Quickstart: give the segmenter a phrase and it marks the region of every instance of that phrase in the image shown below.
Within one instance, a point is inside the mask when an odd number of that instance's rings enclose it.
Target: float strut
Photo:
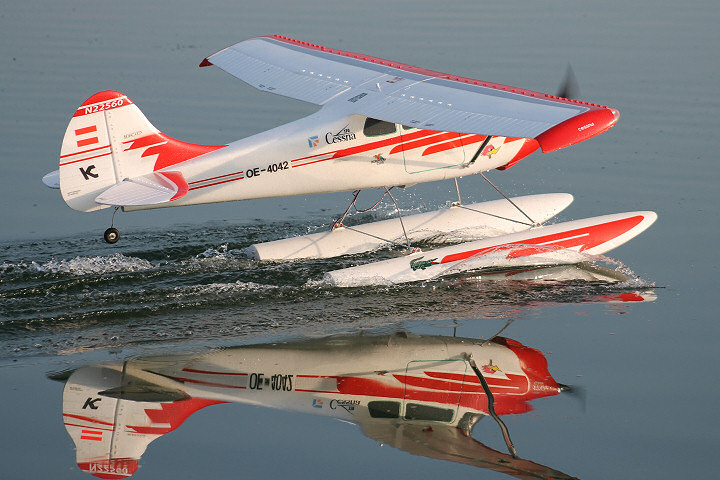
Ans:
[[[470,354],[465,354],[465,357],[480,381],[488,401],[488,410],[491,415],[499,425],[508,449],[513,458],[518,458],[517,453],[509,435],[509,432],[506,426],[496,413],[494,407],[494,397],[484,377]]]

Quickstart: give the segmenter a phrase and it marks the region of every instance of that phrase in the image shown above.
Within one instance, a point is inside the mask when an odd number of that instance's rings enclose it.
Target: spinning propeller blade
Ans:
[[[578,386],[572,386],[563,384],[559,384],[560,389],[562,393],[573,398],[579,402],[581,406],[582,412],[585,413],[586,409],[586,391],[584,387]]]
[[[564,80],[557,92],[556,96],[565,98],[570,99],[576,99],[580,96],[580,91],[578,82],[573,70],[570,64],[568,64]]]

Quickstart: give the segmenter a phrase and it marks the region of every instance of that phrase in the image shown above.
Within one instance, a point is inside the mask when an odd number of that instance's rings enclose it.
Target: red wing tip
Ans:
[[[204,67],[213,66],[213,63],[209,61],[209,59],[208,58],[204,58],[202,62],[199,65],[200,68]]]
[[[548,153],[581,142],[606,131],[616,124],[620,115],[618,110],[604,107],[590,110],[570,118],[552,127],[539,135],[535,138],[539,143],[543,153]]]

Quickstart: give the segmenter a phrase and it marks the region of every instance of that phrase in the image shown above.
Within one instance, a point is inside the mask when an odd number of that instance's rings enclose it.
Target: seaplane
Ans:
[[[502,336],[486,340],[456,337],[422,336],[400,332],[392,335],[331,337],[282,343],[237,346],[198,354],[137,357],[117,362],[88,366],[50,377],[65,382],[62,403],[62,421],[75,446],[77,464],[82,471],[104,479],[124,479],[134,475],[149,444],[177,428],[196,411],[213,405],[237,403],[333,418],[358,425],[364,435],[378,442],[418,456],[485,468],[523,479],[571,479],[570,475],[520,457],[501,416],[531,412],[531,400],[573,392],[570,387],[556,382],[549,373],[547,361],[540,351]],[[488,447],[472,437],[473,426],[486,417],[492,417],[501,430],[508,453]]]
[[[301,100],[320,106],[315,114],[226,145],[196,145],[171,138],[154,127],[129,97],[117,91],[104,91],[94,94],[75,110],[63,138],[58,169],[42,178],[45,185],[59,189],[67,206],[85,213],[113,207],[113,220],[103,236],[108,243],[118,242],[120,232],[113,226],[116,212],[274,197],[349,191],[355,194],[346,212],[333,221],[328,231],[253,245],[248,253],[259,260],[279,261],[365,253],[387,245],[399,245],[408,250],[402,261],[327,276],[326,280],[337,285],[355,285],[378,280],[395,283],[433,278],[469,265],[482,266],[489,254],[536,264],[573,263],[579,260],[572,254],[598,255],[618,246],[647,229],[657,217],[654,212],[642,211],[603,216],[546,226],[542,225],[573,202],[572,195],[563,193],[508,197],[483,174],[491,169],[506,170],[537,150],[547,153],[585,141],[612,128],[620,117],[615,108],[559,96],[443,73],[362,54],[325,47],[274,34],[242,41],[206,57],[200,67],[216,66],[261,91]],[[452,180],[479,173],[505,197],[501,200],[464,205],[459,197],[449,208],[354,226],[345,221],[361,190],[380,189],[381,199],[390,198],[401,211],[390,189],[431,181]],[[457,244],[438,252],[421,252],[411,244],[460,230],[474,232],[474,242]]]

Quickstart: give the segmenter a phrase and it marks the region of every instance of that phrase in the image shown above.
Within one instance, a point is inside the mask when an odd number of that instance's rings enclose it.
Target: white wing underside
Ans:
[[[274,93],[320,105],[330,105],[341,108],[345,113],[352,113],[419,128],[443,131],[526,138],[534,138],[556,125],[589,110],[588,104],[558,101],[557,97],[459,78],[371,57],[336,51],[273,37],[258,37],[235,44],[210,56],[206,60],[234,76],[263,91]]]

